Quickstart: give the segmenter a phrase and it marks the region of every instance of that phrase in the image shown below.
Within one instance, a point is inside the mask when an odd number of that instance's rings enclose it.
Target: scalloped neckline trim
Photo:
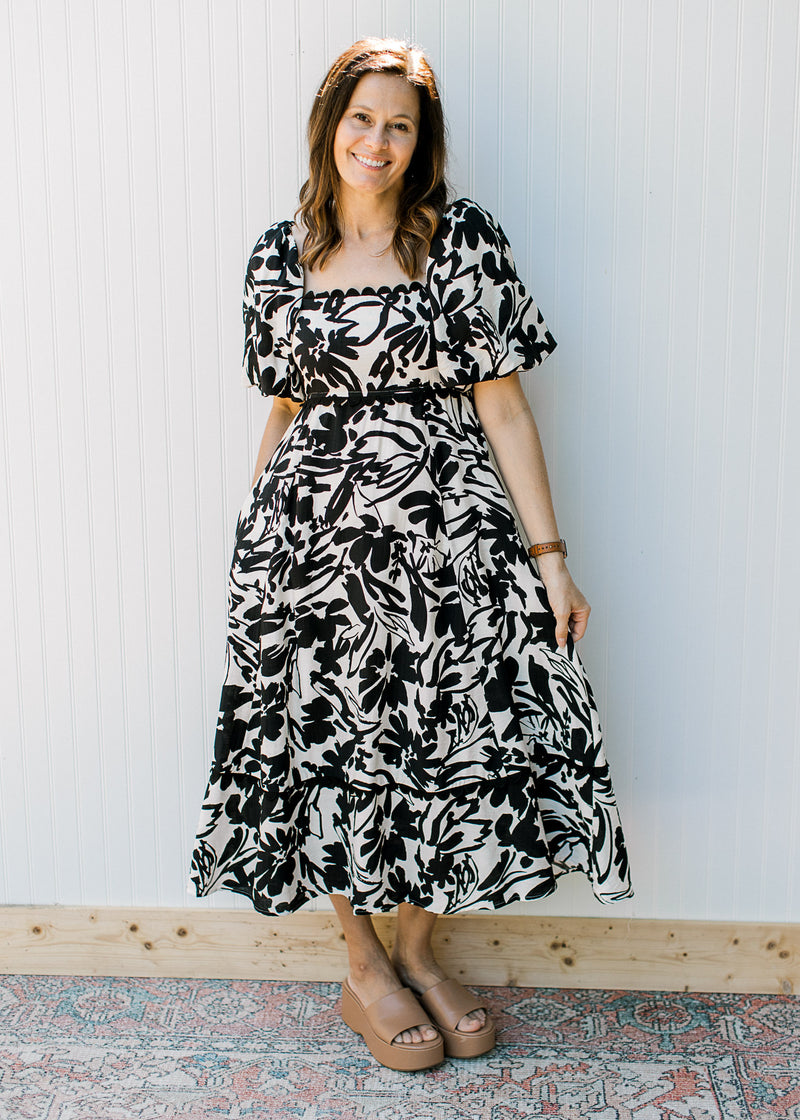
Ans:
[[[309,291],[303,293],[304,298],[327,298],[333,296],[357,296],[389,294],[407,292],[426,288],[426,282],[418,280],[413,280],[394,286],[390,285],[366,286],[361,289],[353,287],[345,289],[335,287],[330,289]]]
[[[349,295],[380,294],[395,291],[401,292],[423,287],[427,292],[427,281],[433,257],[430,248],[425,264],[426,281],[411,281],[394,288],[388,285],[382,285],[377,288],[369,287],[359,290],[354,288],[342,289],[334,288],[326,290],[309,292],[304,291],[301,298],[312,297],[329,297],[333,295],[351,296]],[[305,280],[304,271],[299,262],[299,248],[293,232],[294,218],[285,218],[281,222],[290,254],[289,267],[299,279],[299,286],[304,289]],[[452,214],[461,204],[476,205],[472,199],[466,196],[460,196],[449,202],[442,216],[442,221],[452,218]],[[440,231],[441,225],[434,233],[431,248]]]

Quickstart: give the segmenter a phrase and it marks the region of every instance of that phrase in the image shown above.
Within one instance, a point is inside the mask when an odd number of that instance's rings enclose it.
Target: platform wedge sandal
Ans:
[[[394,1037],[402,1032],[431,1022],[410,988],[404,987],[364,1006],[345,977],[342,983],[342,1019],[352,1030],[361,1035],[373,1056],[384,1066],[401,1071],[422,1070],[438,1064],[444,1060],[444,1044],[441,1036],[434,1040],[414,1043],[391,1042]]]
[[[452,1057],[475,1057],[483,1054],[494,1048],[496,1039],[495,1024],[487,1009],[485,1025],[480,1029],[467,1032],[456,1029],[456,1025],[465,1014],[485,1006],[485,1001],[473,995],[457,980],[448,977],[417,996],[442,1036],[444,1041],[445,1054]]]

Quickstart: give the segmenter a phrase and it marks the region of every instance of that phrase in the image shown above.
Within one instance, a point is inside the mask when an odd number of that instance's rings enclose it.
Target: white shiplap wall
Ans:
[[[613,913],[668,918],[800,921],[800,755],[798,738],[800,321],[798,270],[799,32],[796,0],[410,0],[403,2],[223,0],[3,0],[0,36],[2,471],[0,902],[187,906],[188,859],[208,769],[223,663],[226,579],[234,524],[270,404],[240,387],[241,288],[248,251],[265,226],[292,213],[304,171],[304,127],[316,86],[338,51],[363,34],[408,35],[427,48],[442,85],[452,142],[454,184],[501,220],[525,277],[561,346],[525,383],[543,432],[561,529],[571,544],[572,570],[595,607],[583,652],[600,702],[638,896]],[[548,900],[510,911],[607,915],[576,876]],[[197,906],[249,907],[247,900],[221,891]]]

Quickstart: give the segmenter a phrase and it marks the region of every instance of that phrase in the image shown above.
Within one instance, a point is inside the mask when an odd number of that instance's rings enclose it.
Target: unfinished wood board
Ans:
[[[440,963],[452,975],[468,982],[491,985],[572,987],[639,990],[714,991],[790,994],[800,989],[800,926],[783,924],[537,917],[479,913],[438,917],[432,942]],[[336,914],[312,912],[273,917],[237,910],[199,910],[65,907],[0,907],[1,972],[6,974],[113,975],[226,978],[341,980],[349,968],[346,947]],[[396,914],[374,914],[373,924],[388,951],[393,943]]]

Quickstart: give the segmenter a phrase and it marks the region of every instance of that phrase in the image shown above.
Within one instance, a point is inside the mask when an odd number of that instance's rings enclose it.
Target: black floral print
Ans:
[[[221,888],[245,894],[263,914],[294,912],[310,899],[333,892],[347,895],[356,913],[386,912],[405,900],[439,913],[490,909],[550,894],[560,874],[582,870],[603,903],[631,896],[627,857],[592,692],[572,640],[559,650],[546,592],[519,533],[474,406],[471,385],[538,365],[557,345],[516,272],[510,245],[492,215],[467,198],[450,205],[431,244],[425,282],[305,294],[291,220],[276,223],[259,238],[250,259],[244,290],[244,377],[262,392],[303,402],[239,512],[229,583],[226,666],[213,759],[196,838],[189,889],[201,897]]]

